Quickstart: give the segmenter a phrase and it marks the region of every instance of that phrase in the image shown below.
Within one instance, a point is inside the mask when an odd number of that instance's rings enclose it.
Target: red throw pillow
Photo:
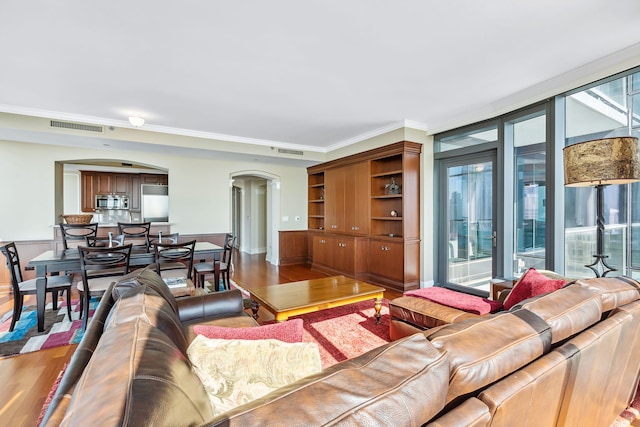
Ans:
[[[554,291],[562,287],[568,283],[567,281],[560,279],[552,279],[540,273],[533,268],[529,268],[516,284],[507,297],[503,304],[505,310],[508,310],[522,301],[535,296]]]
[[[238,328],[209,325],[194,325],[194,333],[213,339],[232,339],[249,340],[276,339],[288,343],[298,343],[302,342],[303,328],[303,319],[293,319],[285,322],[264,325],[253,327],[244,327]]]

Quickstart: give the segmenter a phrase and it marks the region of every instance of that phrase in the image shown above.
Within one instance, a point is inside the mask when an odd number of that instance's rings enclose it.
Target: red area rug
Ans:
[[[390,342],[389,331],[389,322],[388,299],[383,300],[381,323],[377,324],[372,300],[348,305],[292,317],[289,319],[302,318],[304,326],[303,342],[314,342],[318,344],[323,368],[362,354],[372,349]]]

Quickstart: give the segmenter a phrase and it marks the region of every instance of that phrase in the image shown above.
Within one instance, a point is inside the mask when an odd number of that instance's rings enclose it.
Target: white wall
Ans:
[[[127,160],[169,170],[170,194],[170,219],[174,231],[184,234],[224,233],[231,231],[231,188],[228,181],[239,174],[277,177],[279,188],[269,186],[278,216],[271,219],[277,230],[307,230],[307,168],[277,165],[264,162],[217,160],[134,151],[68,147],[5,141],[0,140],[0,180],[5,184],[2,188],[3,199],[11,205],[0,210],[0,241],[45,240],[54,238],[52,225],[60,221],[55,216],[54,162],[88,159],[104,159]],[[327,160],[367,150],[402,140],[408,140],[423,143],[421,193],[421,228],[422,250],[421,281],[423,285],[432,283],[434,277],[433,242],[433,141],[424,131],[400,129],[330,153]],[[271,239],[272,257],[278,259],[277,239]]]
[[[63,186],[64,198],[63,205],[64,203],[63,213],[68,214],[72,214],[81,213],[81,176],[79,171],[70,171],[64,173],[64,181]]]
[[[172,229],[182,234],[221,233],[231,231],[231,191],[229,180],[232,175],[244,170],[263,171],[267,174],[279,176],[281,180],[279,207],[283,215],[300,215],[306,218],[306,168],[285,166],[275,164],[234,161],[224,161],[141,152],[78,148],[4,141],[0,141],[0,178],[2,182],[15,184],[3,186],[3,199],[11,202],[11,207],[2,209],[0,215],[0,241],[53,239],[52,225],[59,222],[59,218],[55,218],[54,201],[54,165],[56,161],[91,159],[104,159],[127,160],[151,165],[169,170],[170,194],[170,220],[173,224]],[[281,230],[297,230],[306,229],[306,222],[277,224]]]

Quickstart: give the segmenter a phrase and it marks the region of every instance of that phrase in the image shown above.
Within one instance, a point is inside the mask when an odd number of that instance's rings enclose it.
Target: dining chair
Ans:
[[[86,242],[86,246],[91,247],[115,247],[124,245],[124,235],[118,235],[114,236],[112,232],[108,232],[108,236],[104,237],[88,236],[85,238]]]
[[[132,243],[134,248],[143,248],[148,252],[150,248],[149,236],[151,227],[151,222],[129,223],[117,222],[118,234],[124,235],[125,243]]]
[[[132,243],[114,247],[97,247],[82,246],[78,247],[81,266],[82,280],[78,282],[77,287],[80,294],[80,302],[81,316],[83,319],[82,329],[85,330],[88,322],[89,310],[89,304],[91,296],[102,296],[112,282],[129,272],[129,266],[132,247]]]
[[[157,243],[153,245],[155,256],[155,267],[156,273],[160,275],[163,279],[168,278],[178,278],[191,279],[192,275],[194,253],[196,240],[182,243]]]
[[[63,244],[64,250],[77,247],[77,246],[84,245],[86,241],[86,237],[93,237],[97,236],[98,227],[98,223],[80,224],[73,224],[61,223],[59,224],[63,239]]]
[[[179,237],[179,233],[163,233],[160,231],[156,234],[149,234],[149,238],[150,246],[152,246],[158,243],[160,244],[165,243],[171,243],[173,244],[178,243]]]
[[[18,253],[14,242],[10,242],[0,248],[0,250],[6,258],[6,264],[10,273],[14,303],[12,319],[10,325],[9,332],[13,331],[16,323],[21,317],[25,295],[35,295],[37,291],[37,278],[27,280],[23,280],[21,267]],[[54,309],[57,309],[57,299],[60,291],[66,291],[67,314],[70,322],[72,320],[71,315],[71,288],[72,282],[71,275],[66,275],[45,276],[46,283],[45,288],[47,292],[51,292]]]
[[[197,286],[204,287],[204,278],[206,274],[214,274],[214,290],[219,292],[220,277],[222,277],[225,289],[230,289],[230,271],[232,268],[232,259],[236,244],[236,237],[229,233],[225,234],[225,240],[223,246],[223,251],[220,260],[215,260],[211,262],[202,262],[194,264],[194,272]]]

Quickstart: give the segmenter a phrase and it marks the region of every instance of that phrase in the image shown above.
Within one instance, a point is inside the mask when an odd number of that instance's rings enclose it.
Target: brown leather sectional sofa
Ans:
[[[184,354],[191,338],[189,324],[209,322],[238,326],[254,324],[242,310],[241,294],[232,291],[175,301],[153,271],[134,272],[105,294],[45,416],[44,425],[103,425],[314,426],[318,425],[373,426],[530,426],[579,425],[608,426],[629,403],[636,388],[640,363],[640,284],[629,279],[608,278],[579,281],[565,288],[525,302],[510,311],[462,321],[413,334],[336,365],[213,419],[206,394]]]

